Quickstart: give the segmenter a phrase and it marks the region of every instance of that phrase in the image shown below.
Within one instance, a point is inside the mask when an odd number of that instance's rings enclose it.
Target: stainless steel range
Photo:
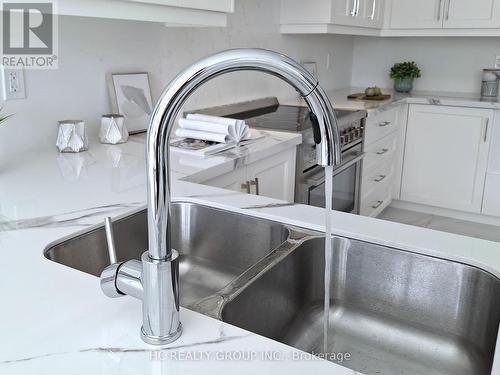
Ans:
[[[301,133],[304,140],[297,150],[295,198],[295,202],[321,207],[325,204],[324,189],[325,177],[324,168],[317,165],[313,129],[309,111],[307,107],[280,105],[276,98],[267,98],[247,102],[207,109],[200,112],[215,115],[243,119],[251,127]],[[343,163],[334,169],[333,194],[334,198],[333,209],[358,214],[361,177],[362,160],[364,153],[364,128],[367,112],[363,111],[335,110],[341,137]]]

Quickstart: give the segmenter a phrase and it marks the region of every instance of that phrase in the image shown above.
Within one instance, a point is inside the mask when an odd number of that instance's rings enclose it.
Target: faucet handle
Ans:
[[[104,219],[105,229],[107,244],[110,263],[111,264],[117,263],[116,249],[115,247],[114,236],[111,217],[110,218],[109,216]]]
[[[101,274],[101,288],[106,296],[114,298],[123,296],[123,294],[117,289],[116,284],[116,276],[121,265],[121,263],[117,263],[116,249],[115,246],[113,230],[111,217],[106,217],[104,220],[105,230],[107,243],[110,265],[103,270]]]

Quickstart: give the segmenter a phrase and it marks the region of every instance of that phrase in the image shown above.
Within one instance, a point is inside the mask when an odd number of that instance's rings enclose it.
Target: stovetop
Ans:
[[[261,110],[255,109],[252,113],[242,114],[236,117],[244,119],[247,125],[254,128],[266,128],[281,131],[302,132],[311,128],[312,125],[309,116],[310,111],[307,107],[303,107],[286,105],[277,105],[272,107],[262,108]],[[340,110],[335,110],[335,112],[339,128],[340,129],[365,116],[361,114],[354,119],[352,117],[358,111]],[[246,117],[250,115],[253,117]]]
[[[309,109],[306,107],[286,105],[280,105],[276,98],[265,98],[256,100],[200,110],[196,113],[200,113],[246,120],[245,121],[249,127],[271,129],[280,131],[303,132],[313,128],[309,116]],[[354,123],[366,117],[366,112],[358,110],[335,110],[339,130],[341,131],[351,127]]]

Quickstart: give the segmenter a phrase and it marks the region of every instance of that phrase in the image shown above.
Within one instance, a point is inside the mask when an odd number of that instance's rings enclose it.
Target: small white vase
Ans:
[[[78,120],[64,120],[58,122],[59,126],[57,138],[56,143],[59,152],[66,152],[75,153],[84,151],[88,150],[88,139],[86,134],[85,125],[84,121]]]
[[[101,119],[101,125],[100,129],[99,136],[101,143],[108,144],[117,144],[127,142],[129,134],[124,122],[124,116],[117,114],[109,114],[107,115],[103,115]]]

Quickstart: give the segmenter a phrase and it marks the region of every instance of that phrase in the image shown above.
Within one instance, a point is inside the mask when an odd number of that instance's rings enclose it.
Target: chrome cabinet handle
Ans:
[[[380,182],[384,180],[387,176],[388,175],[379,175],[379,177],[374,179],[375,182]]]
[[[386,148],[384,148],[381,150],[376,152],[377,155],[382,155],[388,152],[390,150]]]
[[[372,206],[373,209],[375,209],[379,207],[383,204],[384,201],[378,200],[380,201],[378,201],[373,205]]]
[[[392,123],[389,121],[383,121],[385,122],[381,122],[378,124],[380,127],[384,127],[389,125]]]
[[[357,17],[359,13],[360,5],[360,0],[357,0],[357,3],[355,15]]]
[[[254,179],[256,180],[252,180],[249,182],[249,186],[255,186],[256,190],[256,195],[260,195],[259,192],[259,179],[257,178]]]
[[[357,15],[357,5],[359,0],[353,0],[351,12],[350,13],[351,17],[356,17]]]
[[[441,19],[441,12],[442,4],[442,0],[439,0],[438,7],[437,21],[440,21]]]
[[[487,142],[488,133],[489,123],[489,118],[487,118],[486,121],[485,127],[484,138],[484,142]]]
[[[108,248],[108,252],[110,261],[110,265],[111,264],[117,263],[117,258],[113,230],[111,217],[107,217],[104,219],[105,229],[106,239]]]
[[[449,19],[450,10],[450,6],[451,0],[448,0],[448,3],[446,13],[445,20],[448,21]]]
[[[250,188],[250,183],[251,182],[247,181],[246,182],[241,184],[241,189],[245,189],[248,195],[249,194],[251,193]]]
[[[368,18],[372,20],[376,19],[375,18],[376,6],[376,0],[373,0],[372,7],[372,12],[370,16]]]

